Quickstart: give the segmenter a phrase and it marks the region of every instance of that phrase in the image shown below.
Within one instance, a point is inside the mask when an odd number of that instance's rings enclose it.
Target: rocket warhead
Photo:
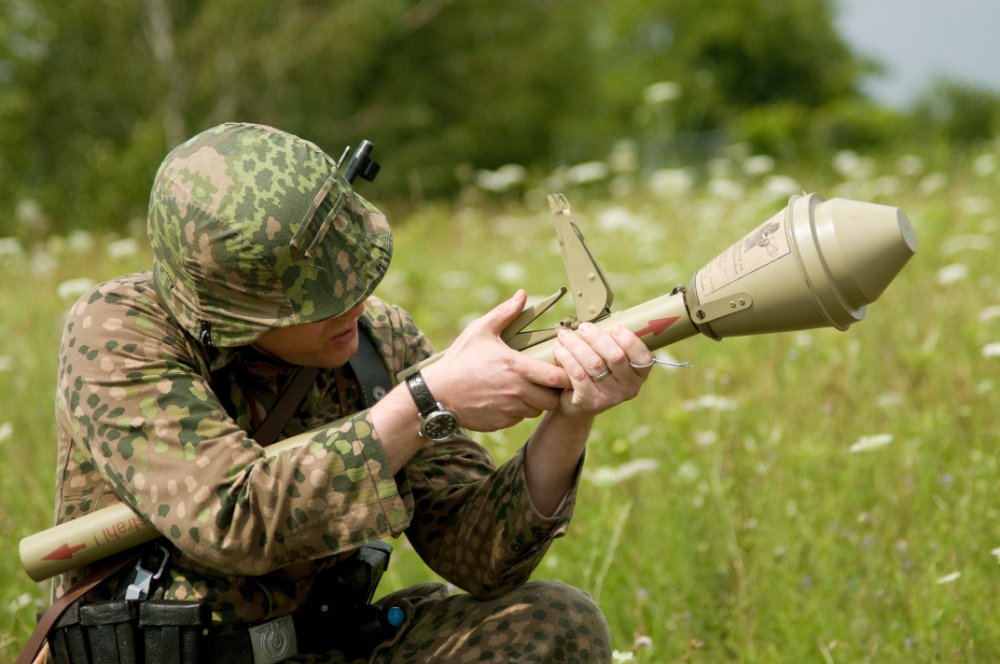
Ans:
[[[715,339],[729,337],[831,326],[843,331],[864,317],[867,305],[875,301],[916,252],[916,238],[908,218],[900,208],[836,198],[828,201],[817,194],[793,196],[785,208],[695,273],[687,289],[686,302],[692,321],[701,332]]]

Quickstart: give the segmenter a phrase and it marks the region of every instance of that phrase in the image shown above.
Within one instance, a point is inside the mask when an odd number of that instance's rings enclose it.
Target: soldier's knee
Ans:
[[[574,587],[559,582],[539,581],[526,584],[523,588],[527,593],[524,597],[525,602],[531,605],[531,616],[535,624],[533,643],[534,651],[528,653],[527,661],[537,661],[529,655],[540,656],[545,652],[552,652],[557,658],[565,656],[565,661],[573,659],[583,662],[611,662],[611,648],[609,628],[601,611],[589,595]]]

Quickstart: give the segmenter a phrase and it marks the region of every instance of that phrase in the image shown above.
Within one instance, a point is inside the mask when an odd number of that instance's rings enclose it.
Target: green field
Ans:
[[[556,542],[535,576],[573,584],[593,594],[611,622],[614,649],[641,662],[1000,662],[1000,553],[997,424],[1000,316],[1000,275],[994,255],[1000,236],[1000,176],[993,155],[970,154],[938,175],[892,161],[844,167],[845,180],[798,180],[806,190],[896,205],[906,210],[918,235],[919,253],[860,324],[846,332],[820,330],[713,342],[699,336],[666,349],[694,369],[656,369],[638,399],[600,417],[592,437],[576,515],[566,538]],[[52,404],[61,321],[74,296],[57,293],[71,279],[103,280],[151,264],[144,238],[135,254],[115,239],[77,234],[18,252],[10,241],[0,243],[0,468],[0,662],[12,662],[29,634],[48,587],[29,580],[19,566],[17,542],[51,523],[55,444]],[[565,282],[549,215],[545,207],[481,198],[475,203],[423,207],[395,223],[395,263],[377,294],[406,308],[441,349],[472,315],[484,312],[522,286],[533,296],[549,295]],[[617,200],[596,189],[566,190],[575,217],[616,288],[616,306],[629,307],[669,290],[783,206],[788,196],[773,180],[741,173],[684,191],[639,189]],[[401,540],[381,593],[434,577]],[[479,437],[502,462],[525,440],[534,423],[526,422],[506,432]],[[873,437],[869,450],[849,451],[864,437]]]

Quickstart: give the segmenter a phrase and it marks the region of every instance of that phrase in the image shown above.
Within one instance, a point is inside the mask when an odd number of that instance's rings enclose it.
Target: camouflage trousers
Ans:
[[[400,606],[407,612],[408,621],[394,639],[376,649],[369,661],[375,664],[425,664],[443,662],[466,663],[487,661],[497,664],[512,662],[550,664],[581,664],[585,662],[610,662],[612,652],[608,627],[602,614],[589,596],[570,586],[555,582],[539,581],[526,584],[494,600],[483,601],[466,594],[451,595],[443,584],[433,583],[421,584],[389,595],[378,601],[382,606]],[[335,652],[316,661],[333,664],[343,662]]]

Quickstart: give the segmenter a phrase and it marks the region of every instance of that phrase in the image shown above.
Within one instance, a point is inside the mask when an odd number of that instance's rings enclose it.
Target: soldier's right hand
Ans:
[[[560,403],[560,391],[571,386],[567,373],[561,368],[510,349],[500,338],[500,332],[523,311],[528,296],[520,289],[515,295],[469,325],[449,348],[441,359],[421,371],[425,381],[437,400],[457,415],[460,425],[468,430],[483,432],[504,429],[558,407]]]

